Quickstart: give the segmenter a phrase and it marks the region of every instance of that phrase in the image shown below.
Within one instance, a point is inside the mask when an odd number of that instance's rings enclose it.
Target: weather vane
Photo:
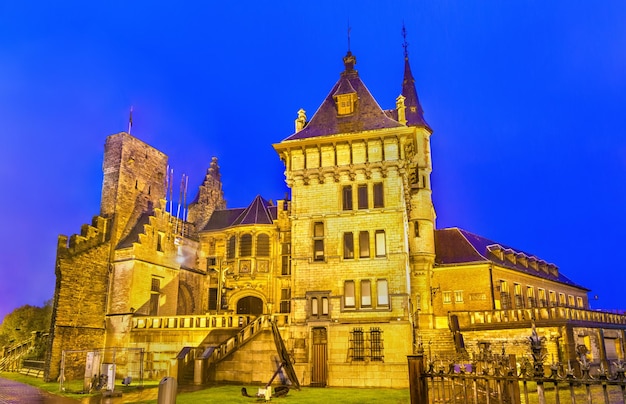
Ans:
[[[351,50],[350,37],[351,31],[350,22],[348,18],[348,27],[347,31],[348,45],[348,52],[352,51]]]
[[[403,42],[404,54],[405,58],[408,58],[408,43],[406,39],[406,30],[404,22],[403,21],[402,30]]]

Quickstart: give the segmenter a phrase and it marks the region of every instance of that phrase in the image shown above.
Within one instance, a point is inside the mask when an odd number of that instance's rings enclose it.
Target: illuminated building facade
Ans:
[[[529,254],[457,228],[436,230],[431,185],[432,163],[430,145],[431,129],[424,119],[406,51],[401,91],[392,110],[382,110],[355,70],[356,58],[348,51],[340,77],[310,120],[302,109],[298,112],[294,133],[273,146],[285,167],[285,177],[292,196],[273,202],[258,196],[245,208],[225,208],[217,159],[213,159],[198,193],[181,218],[171,205],[171,178],[166,155],[124,132],[109,137],[105,145],[103,190],[100,214],[71,238],[60,236],[56,268],[57,280],[47,378],[57,378],[62,350],[101,347],[144,347],[149,354],[148,376],[157,378],[171,373],[184,362],[171,363],[187,347],[204,352],[245,331],[253,318],[266,315],[278,323],[302,384],[315,386],[408,387],[406,356],[423,344],[434,354],[452,354],[476,348],[479,341],[501,342],[514,352],[523,353],[532,320],[547,338],[546,349],[562,361],[575,360],[577,346],[585,345],[597,362],[624,357],[624,316],[589,311],[586,289],[563,276],[556,266]],[[210,379],[258,383],[275,370],[272,360],[248,360],[267,345],[242,343],[239,351],[214,366]]]

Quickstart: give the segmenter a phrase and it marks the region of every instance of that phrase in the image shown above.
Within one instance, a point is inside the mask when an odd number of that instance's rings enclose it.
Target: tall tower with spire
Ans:
[[[292,192],[291,229],[292,295],[291,334],[298,336],[294,342],[296,365],[302,373],[311,378],[303,383],[315,385],[346,383],[345,378],[377,378],[382,373],[404,372],[405,355],[412,353],[417,325],[413,300],[431,286],[427,284],[434,259],[433,231],[434,211],[430,195],[430,129],[424,120],[407,59],[402,93],[396,101],[396,110],[383,110],[364,84],[355,68],[357,59],[349,49],[343,59],[344,70],[310,121],[301,109],[296,120],[296,132],[274,146],[285,166],[286,181]],[[365,354],[360,353],[361,341],[376,341],[385,334],[384,362],[377,345]],[[307,345],[312,341],[321,341],[312,351]],[[346,351],[350,361],[346,365]],[[365,363],[377,366],[361,366]]]
[[[408,43],[406,39],[406,30],[403,25],[402,30],[404,54],[404,71],[401,96],[404,106],[404,117],[407,126],[414,130],[413,143],[408,145],[406,150],[407,166],[406,186],[407,210],[409,233],[409,259],[411,271],[412,308],[415,325],[421,329],[433,327],[433,312],[431,300],[436,289],[432,282],[432,270],[435,259],[434,233],[436,216],[432,199],[431,178],[432,166],[430,143],[431,129],[424,119],[422,106],[419,101],[409,60]]]

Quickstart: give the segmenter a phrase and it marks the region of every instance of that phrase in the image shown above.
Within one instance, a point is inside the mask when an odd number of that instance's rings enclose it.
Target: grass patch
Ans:
[[[63,392],[59,390],[59,382],[45,382],[43,379],[25,375],[15,372],[0,372],[0,377],[11,380],[30,385],[53,394],[75,399],[81,399],[87,397],[100,395],[100,392],[84,393],[80,392],[83,388],[83,380],[75,380],[64,383],[65,391]],[[116,391],[120,391],[123,393],[127,393],[134,392],[139,390],[139,385],[124,386],[120,384],[116,386]],[[157,388],[159,381],[148,381],[144,383],[143,389]]]
[[[280,403],[317,404],[326,402],[348,404],[376,403],[405,404],[410,402],[409,389],[363,388],[341,388],[337,387],[319,388],[303,387],[300,391],[291,389],[286,397],[273,398],[271,402]],[[240,403],[257,403],[257,398],[242,397],[241,392],[241,386],[231,386],[212,387],[189,393],[181,393],[177,395],[177,404],[189,404],[201,402]],[[257,387],[245,386],[251,396],[257,393]],[[155,403],[157,400],[146,402],[147,403]]]

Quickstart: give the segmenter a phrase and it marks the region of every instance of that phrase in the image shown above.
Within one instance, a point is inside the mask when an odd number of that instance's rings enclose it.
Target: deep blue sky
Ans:
[[[411,62],[425,116],[432,128],[433,188],[438,228],[457,226],[554,262],[569,278],[592,289],[592,308],[626,308],[624,249],[626,190],[626,3],[622,1],[418,1],[210,2],[158,2],[137,0],[104,2],[0,1],[0,224],[0,318],[22,304],[40,305],[53,296],[55,248],[58,234],[74,234],[99,211],[103,146],[106,136],[126,129],[129,106],[134,105],[134,135],[169,155],[176,176],[188,173],[194,194],[213,155],[218,156],[229,207],[246,206],[258,193],[271,200],[284,196],[283,168],[271,145],[292,134],[298,108],[304,108],[311,117],[344,68],[341,59],[346,52],[348,19],[352,28],[351,45],[361,77],[383,108],[392,108],[401,88],[403,63],[401,25],[406,24]]]

